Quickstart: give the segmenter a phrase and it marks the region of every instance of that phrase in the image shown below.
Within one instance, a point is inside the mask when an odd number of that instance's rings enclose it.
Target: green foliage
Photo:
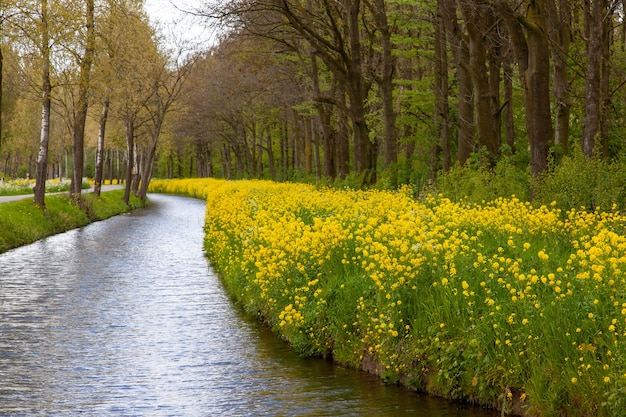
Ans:
[[[602,209],[610,209],[615,205],[622,207],[626,206],[626,167],[622,159],[611,161],[603,160],[598,158],[587,159],[578,149],[572,155],[565,157],[550,171],[541,176],[533,185],[534,192],[536,201],[545,204],[555,201],[560,208],[581,208],[591,211]]]
[[[559,149],[555,148],[552,153],[553,158],[548,171],[537,178],[531,178],[527,165],[523,163],[523,156],[502,156],[493,168],[482,163],[480,155],[474,154],[465,166],[456,166],[446,173],[441,173],[433,187],[420,188],[421,192],[427,191],[439,193],[454,201],[464,201],[470,203],[481,203],[495,200],[500,197],[506,198],[514,196],[523,201],[530,201],[532,192],[532,202],[537,205],[554,203],[563,210],[581,209],[589,211],[610,210],[626,207],[626,167],[623,157],[612,160],[597,158],[587,159],[578,148],[570,156],[563,156]]]
[[[522,200],[528,200],[530,195],[530,175],[527,168],[520,169],[514,165],[510,157],[503,157],[496,163],[495,167],[491,168],[477,161],[477,155],[474,155],[472,160],[464,167],[457,165],[448,172],[440,175],[436,184],[436,191],[456,202],[462,200],[471,203],[480,203],[494,200],[500,197],[509,197],[513,195]]]

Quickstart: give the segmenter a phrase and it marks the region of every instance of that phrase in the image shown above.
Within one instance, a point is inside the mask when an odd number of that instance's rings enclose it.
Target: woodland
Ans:
[[[626,0],[313,0],[206,0],[202,7],[186,10],[218,33],[210,48],[199,50],[165,40],[161,28],[150,25],[141,0],[0,0],[1,119],[0,174],[4,177],[35,177],[35,201],[43,204],[42,182],[53,177],[72,178],[72,193],[80,195],[80,179],[86,176],[125,182],[125,200],[132,193],[145,197],[150,177],[184,177],[255,178],[386,188],[409,184],[422,188],[434,185],[464,195],[487,184],[506,184],[498,192],[549,199],[572,183],[584,186],[591,197],[567,198],[569,204],[579,204],[592,208],[605,202],[626,203],[624,156],[626,85]],[[468,172],[480,172],[480,179],[474,180]],[[602,200],[597,194],[610,194],[610,200]],[[610,180],[613,188],[599,187]]]

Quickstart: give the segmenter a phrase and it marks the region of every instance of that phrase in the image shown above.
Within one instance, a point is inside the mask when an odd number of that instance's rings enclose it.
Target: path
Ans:
[[[30,198],[34,198],[33,194],[21,194],[23,195],[18,195],[0,196],[0,203],[4,203],[14,201]],[[118,190],[123,189],[123,185],[119,184],[112,185],[103,185],[101,191],[105,191]],[[93,192],[93,187],[89,189],[83,190],[83,192]],[[49,195],[51,194],[46,194]]]

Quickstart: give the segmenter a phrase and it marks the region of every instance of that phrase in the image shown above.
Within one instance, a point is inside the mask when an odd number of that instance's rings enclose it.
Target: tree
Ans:
[[[157,146],[166,116],[169,112],[182,91],[185,80],[190,73],[193,65],[193,60],[190,60],[172,71],[168,70],[165,61],[160,67],[161,71],[160,74],[154,74],[155,92],[148,104],[147,109],[150,116],[149,120],[151,141],[148,146],[146,157],[141,178],[141,185],[139,191],[139,197],[145,200],[147,194],[148,186],[151,177],[157,150]]]
[[[156,85],[153,76],[162,72],[162,61],[153,37],[153,30],[149,27],[146,17],[139,9],[139,5],[130,3],[111,3],[109,21],[113,28],[107,36],[108,59],[111,73],[107,74],[110,85],[112,108],[125,126],[125,130],[127,161],[125,185],[124,202],[129,204],[131,192],[138,190],[139,182],[139,168],[136,152],[136,137],[149,118],[144,108],[154,95]]]
[[[375,81],[380,87],[383,105],[384,122],[385,134],[383,144],[385,163],[386,167],[391,170],[391,183],[395,186],[397,183],[397,175],[398,149],[396,130],[396,113],[394,107],[394,89],[395,59],[393,55],[393,51],[392,36],[395,30],[389,22],[388,16],[387,5],[388,1],[384,0],[363,0],[366,6],[368,11],[373,17],[373,25],[379,34],[379,40],[370,36],[369,43],[380,45],[380,59],[374,58],[374,62],[380,61],[380,65],[375,65],[372,69]],[[378,48],[371,48],[375,51]]]
[[[550,28],[549,33],[553,65],[554,65],[553,78],[553,90],[555,105],[555,144],[561,146],[566,155],[569,151],[569,139],[570,131],[569,127],[571,110],[570,89],[571,91],[568,69],[568,57],[570,52],[571,38],[571,0],[546,1],[546,6],[548,21]]]
[[[587,68],[585,80],[585,95],[586,101],[584,113],[582,144],[583,153],[589,158],[593,157],[595,142],[602,130],[601,128],[604,112],[602,108],[603,102],[602,86],[604,81],[608,90],[608,71],[603,79],[603,68],[608,66],[609,33],[612,28],[612,15],[619,2],[611,0],[591,0],[584,2],[584,37],[586,48],[586,60]],[[603,142],[607,139],[603,138]]]
[[[105,135],[110,103],[110,99],[105,99],[102,108],[102,110],[98,125],[98,137],[96,151],[96,160],[94,182],[94,189],[93,193],[97,196],[100,196],[102,183],[104,178],[104,163],[105,141]]]
[[[451,168],[452,161],[450,145],[451,140],[450,135],[449,105],[448,98],[449,83],[448,76],[448,60],[445,51],[446,51],[447,33],[445,29],[445,22],[446,16],[443,1],[438,1],[436,11],[434,28],[435,32],[435,46],[434,50],[435,68],[435,116],[437,131],[441,139],[441,147],[443,155],[443,167],[446,172]]]
[[[0,8],[0,151],[2,150],[3,140],[3,114],[4,116],[3,107],[3,100],[4,80],[3,76],[4,70],[4,57],[3,52],[5,39],[4,36],[4,22],[11,17],[11,13],[7,12],[11,9],[11,5],[3,1]]]
[[[393,182],[394,154],[408,169],[404,178],[414,177],[408,170],[429,167],[431,179],[440,167],[449,168],[455,151],[457,161],[463,165],[474,152],[488,151],[487,164],[497,164],[505,131],[507,154],[518,153],[516,164],[528,155],[533,176],[546,171],[550,147],[555,143],[566,151],[577,130],[570,131],[571,120],[583,114],[598,125],[595,137],[602,138],[604,153],[611,128],[617,138],[624,124],[616,118],[610,119],[609,108],[621,109],[624,82],[613,82],[624,68],[618,65],[617,48],[612,48],[613,32],[624,40],[624,28],[617,32],[615,22],[622,23],[623,14],[614,12],[624,1],[603,0],[602,37],[587,34],[602,13],[592,13],[602,0],[585,2],[576,8],[570,0],[472,0],[440,0],[435,4],[386,0],[335,1],[239,0],[224,3],[208,14],[222,19],[230,30],[221,40],[229,43],[234,32],[274,41],[275,52],[291,62],[294,77],[300,77],[304,100],[286,109],[279,146],[282,172],[301,169],[309,174],[317,137],[322,150],[325,177],[342,176],[344,149],[351,147],[355,171],[366,178],[362,157],[370,150],[378,166],[388,171]],[[245,107],[231,106],[219,129],[223,139],[224,171],[231,172],[228,161],[259,176],[260,169],[259,132],[263,132],[257,112],[263,99],[250,96]],[[599,111],[593,113],[593,101],[575,101],[589,92],[596,60],[600,62]],[[223,91],[238,91],[240,77],[220,76]],[[586,55],[592,51],[600,55],[594,62]],[[585,134],[593,129],[593,123],[584,123]],[[403,137],[394,146],[393,133]],[[381,144],[381,157],[378,161],[377,144]],[[515,125],[522,119],[525,130]],[[589,42],[601,39],[596,48]],[[229,46],[234,56],[237,44]],[[584,33],[579,39],[570,35]],[[614,140],[610,145],[623,147]],[[585,56],[575,55],[583,49]]]
[[[550,55],[549,40],[546,28],[545,2],[541,0],[526,0],[521,8],[517,9],[506,0],[498,0],[495,4],[506,22],[518,65],[524,94],[526,131],[528,135],[530,148],[530,166],[531,174],[537,175],[545,171],[547,166],[549,147],[553,140],[553,131],[551,118],[550,97]]]
[[[88,94],[90,90],[90,76],[92,64],[95,53],[95,28],[94,21],[95,15],[94,0],[86,0],[85,3],[86,8],[85,13],[86,27],[86,31],[84,43],[84,53],[80,62],[80,74],[78,86],[78,99],[73,128],[73,162],[74,162],[72,179],[70,187],[70,194],[75,198],[80,198],[82,188],[82,184],[84,160],[84,148],[85,126],[88,109]]]
[[[44,207],[45,203],[45,187],[47,176],[48,152],[50,129],[51,97],[52,88],[50,74],[50,53],[51,55],[49,24],[49,6],[47,0],[40,0],[40,31],[41,37],[39,45],[42,59],[41,74],[42,105],[41,122],[41,134],[35,174],[34,201],[36,205]]]
[[[292,51],[299,49],[291,40],[295,36],[305,41],[336,79],[337,85],[347,97],[345,109],[350,121],[353,137],[354,166],[357,173],[362,176],[364,183],[374,183],[376,179],[377,144],[370,141],[366,113],[366,102],[371,86],[364,60],[369,50],[364,44],[363,35],[364,8],[361,0],[323,0],[319,2],[308,2],[304,5],[297,1],[289,0],[239,0],[229,4],[225,12],[215,12],[219,17],[232,19],[252,33],[273,39],[283,45],[289,45]]]
[[[456,72],[457,92],[458,100],[457,109],[458,117],[457,128],[458,132],[457,147],[457,160],[462,166],[469,158],[471,153],[476,150],[474,139],[474,119],[473,90],[473,83],[470,69],[468,63],[470,59],[469,43],[467,37],[460,24],[457,17],[457,11],[456,0],[438,0],[442,3],[441,10],[446,27],[451,51],[454,58]]]
[[[464,19],[467,30],[467,39],[469,46],[469,72],[472,78],[476,131],[480,148],[486,149],[490,158],[495,158],[500,152],[500,143],[501,139],[500,130],[501,126],[500,117],[499,90],[501,64],[499,56],[498,22],[492,7],[485,3],[460,1],[459,6]]]
[[[3,137],[3,123],[2,125],[3,117],[3,90],[4,86],[3,81],[3,60],[4,62],[3,53],[3,38],[1,35],[3,32],[2,28],[5,17],[4,16],[4,12],[0,10],[0,150],[2,149]]]

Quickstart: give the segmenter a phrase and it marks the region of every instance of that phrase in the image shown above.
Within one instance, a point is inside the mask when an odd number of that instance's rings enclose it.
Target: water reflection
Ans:
[[[0,415],[71,415],[238,416],[491,416],[496,414],[418,395],[394,386],[386,386],[374,377],[335,366],[327,361],[300,358],[272,335],[233,306],[209,268],[202,252],[202,231],[204,205],[201,201],[153,194],[151,207],[47,239],[0,256]]]

